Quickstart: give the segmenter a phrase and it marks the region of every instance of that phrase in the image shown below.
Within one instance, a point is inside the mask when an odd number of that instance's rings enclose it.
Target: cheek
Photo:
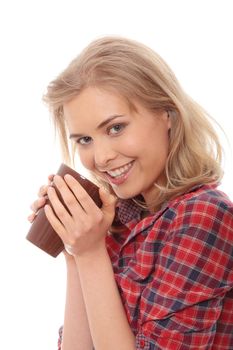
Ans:
[[[141,142],[140,137],[136,136],[134,137],[128,136],[117,140],[115,145],[114,146],[115,150],[119,151],[118,152],[118,153],[123,154],[127,156],[133,156],[137,154],[143,143]]]
[[[85,168],[89,170],[93,170],[94,168],[94,163],[93,156],[88,152],[86,152],[78,151],[78,156],[82,164]]]
[[[161,166],[165,166],[166,161],[168,156],[169,148],[169,138],[167,130],[161,130],[160,132],[152,133],[148,139],[144,141],[144,144],[142,144],[141,153],[145,155],[145,158],[152,159],[154,158],[155,163],[156,163]]]

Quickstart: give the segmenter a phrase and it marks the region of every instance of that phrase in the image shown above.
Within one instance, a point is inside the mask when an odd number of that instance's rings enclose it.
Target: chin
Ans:
[[[113,193],[114,192],[119,199],[121,199],[125,200],[134,198],[140,195],[140,193],[139,193],[135,191],[136,192],[123,191],[119,191],[115,190],[112,186]]]

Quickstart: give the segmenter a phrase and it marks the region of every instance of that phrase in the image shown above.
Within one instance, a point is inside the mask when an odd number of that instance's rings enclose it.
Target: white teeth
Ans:
[[[107,172],[110,176],[115,177],[121,176],[121,175],[129,170],[130,167],[131,169],[132,163],[130,163],[126,165],[115,170],[109,171]]]

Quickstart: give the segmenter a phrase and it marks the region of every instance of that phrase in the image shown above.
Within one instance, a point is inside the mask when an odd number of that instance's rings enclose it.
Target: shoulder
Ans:
[[[221,191],[214,185],[206,185],[200,187],[173,200],[169,204],[167,208],[167,215],[173,213],[173,219],[171,223],[172,227],[198,227],[204,230],[209,230],[217,232],[224,230],[226,230],[233,235],[233,204],[226,194]]]
[[[176,199],[171,202],[171,206],[177,213],[181,213],[184,211],[187,213],[200,213],[203,215],[206,213],[214,214],[215,213],[228,213],[233,215],[233,204],[226,194],[218,189],[215,185],[206,185],[200,187],[195,190],[185,194]]]

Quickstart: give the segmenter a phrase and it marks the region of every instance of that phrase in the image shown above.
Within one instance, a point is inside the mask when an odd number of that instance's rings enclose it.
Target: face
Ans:
[[[167,112],[163,111],[152,113],[139,104],[134,102],[135,109],[132,109],[124,98],[118,95],[92,87],[89,87],[84,90],[76,97],[64,105],[64,114],[69,130],[70,136],[77,144],[77,150],[81,161],[85,168],[86,168],[105,181],[109,183],[118,197],[126,199],[141,194],[148,205],[155,191],[154,182],[164,183],[164,169],[167,157],[169,140],[168,137],[168,131],[170,127],[170,123]]]

